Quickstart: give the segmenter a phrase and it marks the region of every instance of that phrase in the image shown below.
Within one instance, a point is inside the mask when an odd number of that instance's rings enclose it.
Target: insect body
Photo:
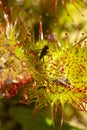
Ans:
[[[56,83],[57,86],[61,86],[61,85],[66,88],[71,89],[72,89],[72,86],[67,78],[63,77],[62,78],[58,78],[54,80],[53,79],[53,83]]]
[[[45,45],[41,52],[40,57],[40,59],[44,57],[47,53],[49,48],[48,45]]]

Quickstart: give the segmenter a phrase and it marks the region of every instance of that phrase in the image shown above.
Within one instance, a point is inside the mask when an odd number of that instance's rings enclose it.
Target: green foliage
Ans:
[[[31,108],[27,108],[13,107],[12,110],[8,111],[9,114],[15,113],[12,121],[13,125],[11,126],[8,121],[2,129],[12,129],[15,123],[14,118],[18,123],[23,125],[23,130],[28,129],[42,129],[42,126],[38,127],[40,123],[43,125],[43,129],[52,129],[52,123],[55,130],[57,129],[61,129],[63,123],[63,119],[64,111],[66,104],[71,106],[75,109],[87,112],[86,108],[87,100],[86,102],[87,94],[87,74],[86,76],[87,68],[87,57],[86,59],[87,51],[87,44],[86,42],[87,36],[84,37],[84,33],[79,41],[74,41],[76,42],[69,41],[69,37],[67,31],[68,31],[67,27],[70,27],[71,31],[71,35],[73,30],[70,25],[67,24],[63,31],[61,26],[65,23],[72,22],[71,17],[67,18],[66,19],[65,12],[69,15],[71,14],[67,11],[67,7],[69,7],[68,9],[73,10],[70,5],[74,5],[79,12],[80,12],[77,7],[77,3],[82,4],[82,3],[78,1],[75,4],[74,0],[70,1],[49,1],[43,2],[45,1],[36,1],[36,5],[31,1],[27,1],[21,4],[18,9],[20,10],[17,16],[17,25],[15,19],[13,23],[11,13],[7,13],[7,10],[2,2],[0,4],[2,7],[6,24],[7,25],[3,27],[0,23],[0,90],[1,96],[0,94],[0,99],[12,99],[12,103],[15,97],[17,103],[21,102],[21,103],[29,105],[31,106],[34,105],[34,114],[36,114],[39,110],[50,106],[50,111],[52,118],[47,116],[43,117],[42,115],[38,115],[39,119],[34,123],[35,125],[32,124],[33,120],[33,116],[31,114]],[[44,29],[44,33],[46,33],[46,37],[44,37],[44,40],[37,40],[34,34],[34,28],[38,35],[40,35],[35,28],[39,19],[40,15],[42,15],[42,21]],[[55,112],[56,114],[59,107],[62,112],[61,117],[61,121],[57,123],[60,124],[60,128],[54,123],[55,117]],[[31,7],[32,12],[36,10],[35,14],[28,18],[27,8]],[[59,30],[56,34],[60,33],[59,40],[53,32],[60,24]],[[66,123],[63,129],[69,129],[73,130],[75,128],[67,126]],[[56,18],[57,8],[59,11],[59,16]],[[66,10],[59,10],[62,6]],[[66,30],[64,38],[63,36],[64,30]],[[55,25],[59,19],[59,23],[55,26]],[[28,119],[31,126],[28,125]],[[50,5],[49,11],[48,9],[48,5]],[[24,15],[27,15],[25,20]],[[35,18],[34,22],[31,21]],[[77,26],[77,32],[79,29]],[[19,124],[20,128],[21,130],[21,126]],[[6,2],[9,3],[9,0]],[[23,19],[20,17],[23,16]],[[60,17],[62,14],[62,18]],[[4,118],[2,114],[3,120]],[[9,4],[8,7],[9,9]],[[38,15],[37,13],[38,10]],[[63,22],[62,20],[63,17]],[[43,32],[38,32],[41,33]]]

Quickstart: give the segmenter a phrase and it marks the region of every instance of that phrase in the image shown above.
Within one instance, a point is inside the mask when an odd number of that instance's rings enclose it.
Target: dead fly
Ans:
[[[58,78],[54,80],[53,79],[53,83],[54,83],[58,86],[62,86],[69,89],[72,89],[72,87],[68,79],[64,77],[60,78]]]
[[[49,49],[48,45],[45,45],[42,50],[40,55],[40,59],[41,59],[48,53],[48,49]]]

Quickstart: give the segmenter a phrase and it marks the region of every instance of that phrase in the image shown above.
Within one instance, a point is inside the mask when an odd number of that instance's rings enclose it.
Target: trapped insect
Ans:
[[[42,59],[47,53],[49,48],[48,45],[45,45],[42,50],[40,55],[40,59]]]

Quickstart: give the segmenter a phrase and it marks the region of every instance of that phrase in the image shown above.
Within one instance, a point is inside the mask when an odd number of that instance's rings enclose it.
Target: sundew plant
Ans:
[[[71,130],[80,130],[78,126],[74,127],[75,126],[69,124],[71,118],[78,116],[80,119],[80,112],[87,114],[87,51],[87,35],[86,33],[87,29],[86,22],[87,24],[87,19],[86,15],[87,11],[87,4],[86,0],[37,0],[6,0],[0,0],[0,114],[0,129],[3,130],[40,130],[40,129],[45,130],[62,130],[68,129]],[[85,126],[86,127],[82,127],[81,130],[86,130],[87,126],[84,122]],[[42,125],[41,127],[40,122]]]

